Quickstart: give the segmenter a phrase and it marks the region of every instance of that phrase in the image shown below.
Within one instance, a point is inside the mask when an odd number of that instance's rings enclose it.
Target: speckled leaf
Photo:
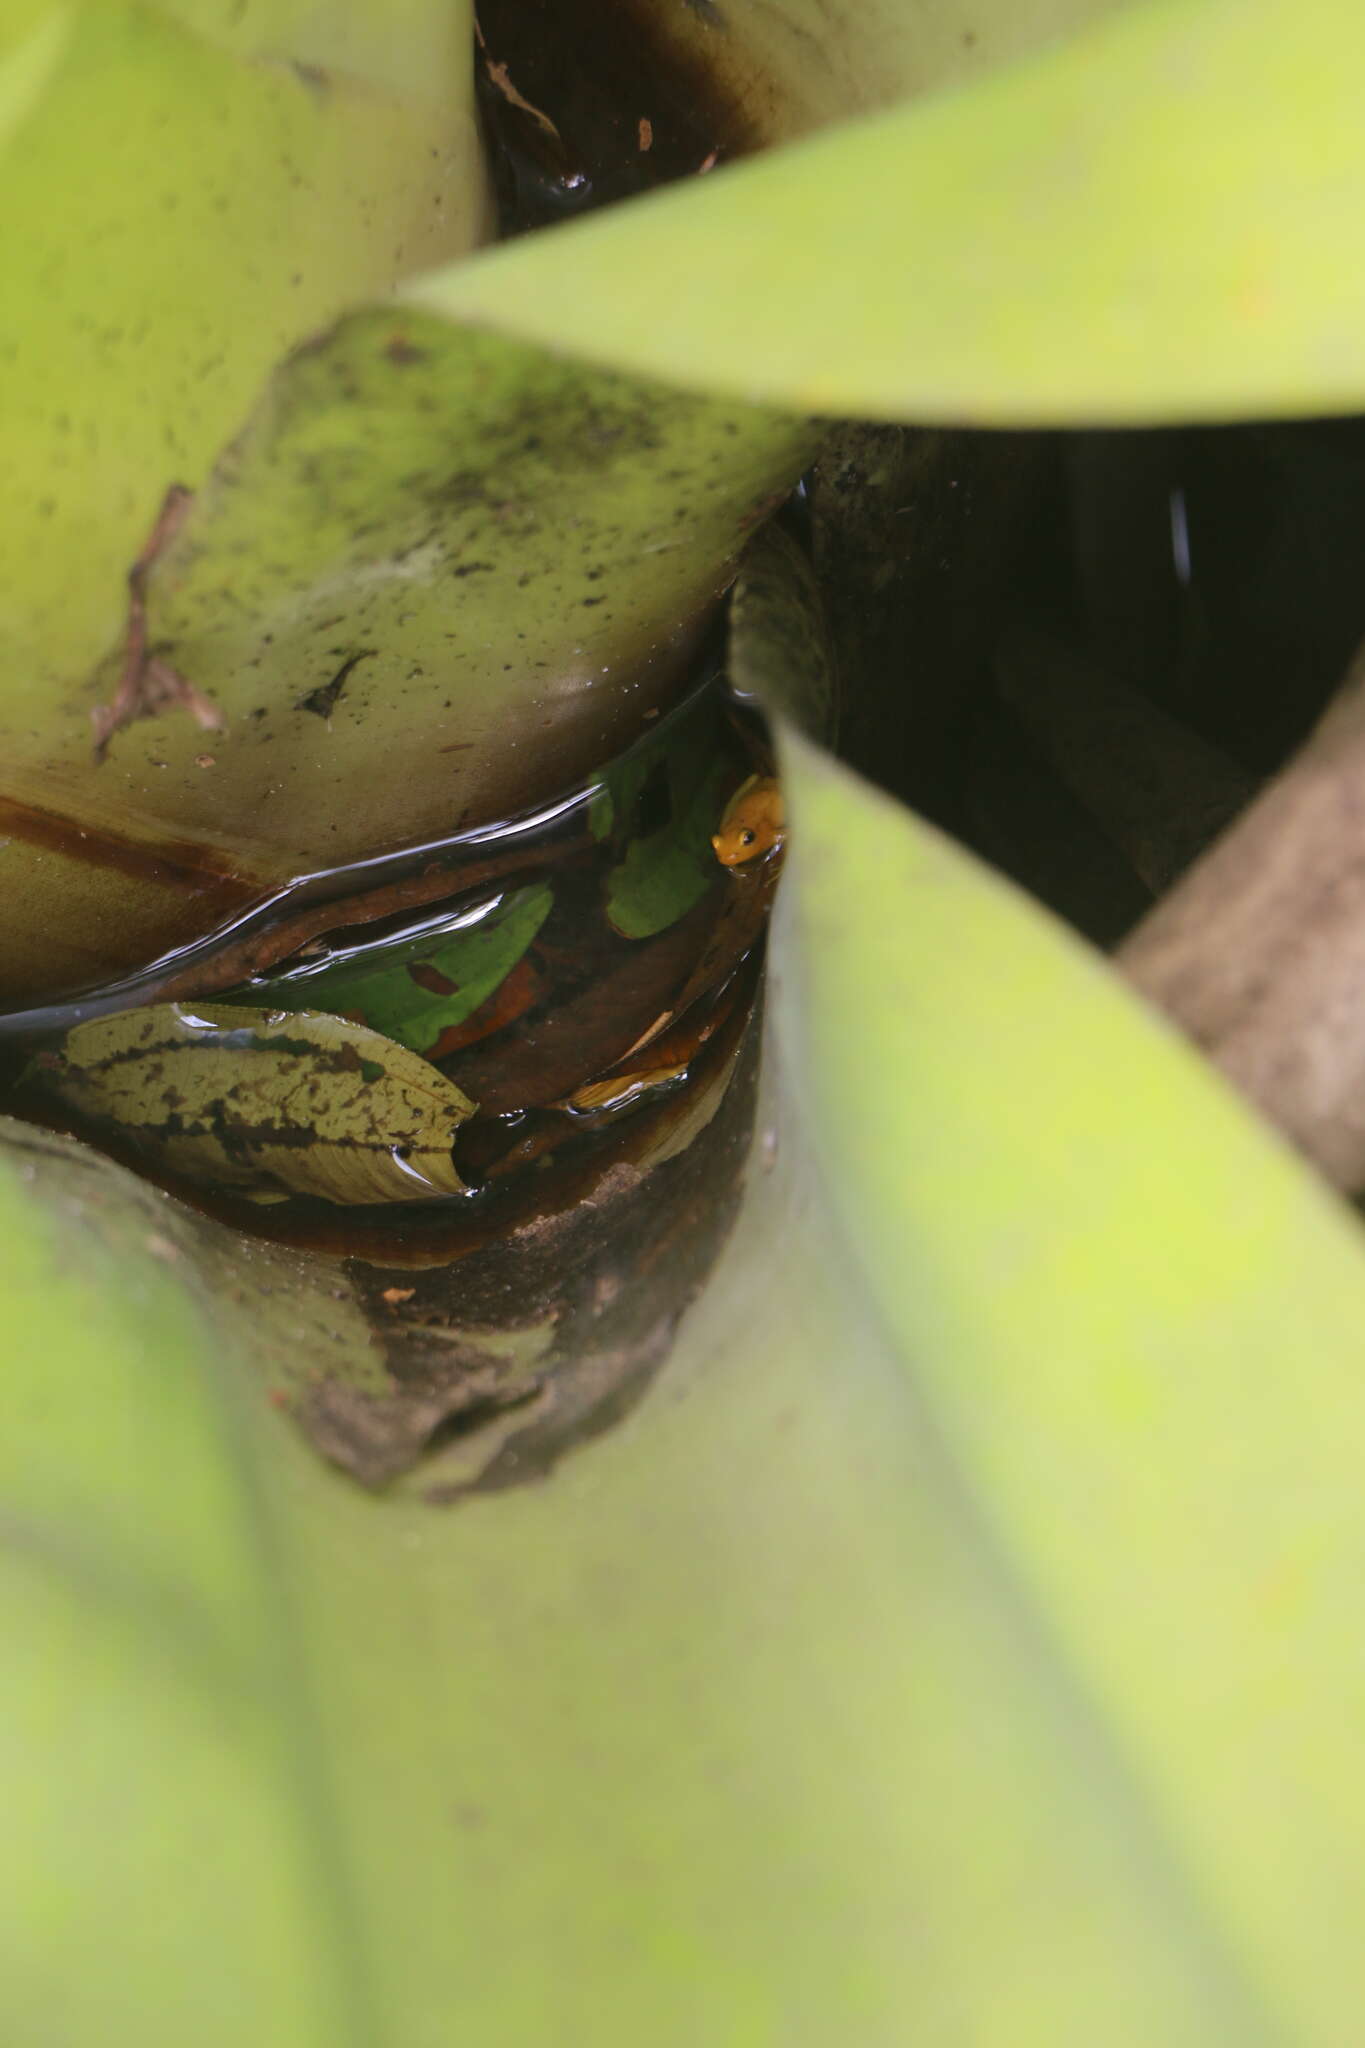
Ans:
[[[5,489],[0,505],[0,797],[39,807],[38,819],[4,801],[0,856],[8,902],[0,991],[77,984],[156,952],[210,923],[245,812],[208,847],[196,846],[192,807],[168,846],[160,768],[92,767],[89,674],[123,629],[126,577],[169,483],[200,485],[280,356],[347,305],[383,294],[403,273],[467,248],[486,217],[466,60],[450,68],[451,42],[467,47],[468,0],[404,4],[402,61],[425,78],[420,93],[316,68],[345,60],[357,36],[389,33],[393,67],[400,65],[394,8],[382,0],[328,0],[313,6],[187,4],[181,15],[125,0],[22,9],[0,67],[0,245],[5,249],[0,321]],[[51,828],[74,810],[82,837]]]
[[[155,0],[160,9],[207,38],[252,56],[286,56],[301,63],[337,69],[373,84],[395,88],[408,97],[449,103],[461,94],[467,74],[472,15],[467,0]]]
[[[477,1011],[524,956],[553,905],[551,886],[543,882],[491,895],[475,904],[428,916],[404,935],[358,943],[251,983],[243,994],[223,1001],[288,1012],[319,1009],[361,1021],[394,1042],[426,1056],[433,1054],[442,1035]]]
[[[83,706],[73,702],[55,747],[50,732],[15,749],[42,747],[49,796],[76,807],[111,774],[170,825],[223,844],[251,840],[253,863],[280,874],[450,832],[553,797],[631,738],[649,705],[666,701],[751,529],[803,465],[818,439],[808,424],[618,379],[409,311],[358,313],[292,360],[149,579],[149,630],[169,661],[228,721],[211,743],[179,706],[115,734],[107,766],[92,768]],[[86,705],[113,695],[116,655],[90,685]],[[63,895],[64,918],[92,892],[86,875]],[[46,924],[45,967],[52,974],[53,930]],[[30,897],[15,886],[16,918]]]
[[[50,11],[32,35],[47,56],[42,82],[0,159],[0,232],[6,263],[0,334],[4,346],[6,491],[0,522],[0,612],[7,626],[0,703],[16,726],[55,689],[79,681],[121,627],[124,577],[168,483],[200,484],[279,355],[349,303],[380,292],[405,273],[469,246],[483,207],[462,73],[449,79],[434,105],[350,78],[305,76],[291,65],[291,24],[234,51],[200,38],[156,7],[101,0]]]
[[[129,774],[162,760],[161,805],[230,834],[248,803],[254,840],[294,860],[323,846],[340,857],[477,823],[559,793],[632,737],[649,702],[666,698],[698,627],[729,580],[745,537],[815,445],[810,426],[772,414],[697,400],[593,371],[408,310],[356,314],[289,362],[149,582],[152,629],[174,666],[219,705],[230,729],[209,775],[195,765],[205,742],[183,715],[140,721],[114,740],[114,759]]]
[[[422,1201],[463,1191],[450,1154],[455,1131],[475,1106],[429,1064],[371,1030],[332,1015],[165,1003],[75,1027],[55,1050],[35,1056],[30,1081],[82,1115],[107,1126],[170,1171],[195,1181],[268,1193],[281,1189],[344,1204]]]

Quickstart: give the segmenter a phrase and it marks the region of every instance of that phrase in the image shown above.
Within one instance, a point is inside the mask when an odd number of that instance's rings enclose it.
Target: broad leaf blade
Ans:
[[[1124,1767],[1214,1953],[1230,1958],[1283,2038],[1330,2041],[1351,2024],[1363,1782],[1355,1764],[1363,1700],[1353,1612],[1365,1541],[1358,1477],[1365,1441],[1360,1372],[1365,1269],[1356,1224],[1169,1032],[1129,1003],[1103,968],[945,841],[795,745],[795,879],[788,907],[798,960],[783,1025],[800,1049],[816,1146],[856,1277],[901,1349],[919,1402],[1067,1680]],[[901,911],[894,926],[849,909],[857,891]]]
[[[414,1497],[367,1500],[317,1461],[282,1415],[233,1424],[238,1494],[216,1494],[217,1570],[249,1574],[269,1531],[271,1569],[299,1662],[290,1714],[309,1713],[325,1805],[295,1804],[289,1869],[336,1856],[359,1917],[344,1938],[298,1936],[323,1972],[359,1967],[395,2044],[460,2023],[494,2048],[528,2048],[552,2036],[689,2048],[699,2038],[891,2047],[955,2033],[1013,2044],[1339,2042],[1355,2022],[1359,1813],[1354,1608],[1365,1528],[1358,1373],[1365,1267],[1352,1223],[1086,953],[909,817],[794,741],[787,749],[795,850],[777,940],[769,1070],[746,1212],[659,1386],[629,1420],[539,1486],[436,1513]],[[169,1268],[138,1245],[92,1269],[129,1319],[182,1284],[181,1322],[156,1375],[116,1348],[104,1372],[62,1345],[15,1347],[9,1500],[78,1537],[108,1528],[135,1576],[161,1570],[137,1433],[186,1415],[184,1442],[157,1441],[155,1499],[179,1498],[225,1457],[203,1407],[241,1403],[240,1323],[276,1311],[251,1288],[263,1253],[198,1222]],[[140,1738],[132,1700],[163,1679],[133,1647],[116,1681],[75,1638],[69,1669],[107,1702],[103,1750],[79,1749],[94,1799],[111,1799]],[[128,2011],[143,1997],[122,1918],[157,1911],[167,1879],[153,1858],[140,1891],[85,1898],[89,1981]],[[81,1168],[44,1166],[37,1211],[16,1187],[6,1255],[46,1315],[66,1312],[41,1289]],[[150,1858],[179,1828],[195,1748],[171,1748],[132,1825]],[[160,1201],[101,1168],[79,1227],[110,1233]],[[215,1577],[192,1595],[192,1628],[231,1639]],[[197,1964],[191,1940],[161,1956],[166,2011]],[[225,1912],[240,1912],[247,1853],[216,1870]],[[62,1885],[78,1835],[53,1852]]]
[[[108,865],[136,871],[132,891],[120,877],[120,920],[104,915],[106,883],[89,847],[62,843],[59,887],[51,833],[20,811],[3,858],[10,871],[11,949],[3,968],[15,995],[100,979],[216,922],[204,903],[229,875],[238,902],[290,875],[490,822],[559,795],[604,763],[672,696],[750,533],[807,463],[820,438],[809,422],[742,404],[701,400],[405,310],[356,312],[285,364],[148,579],[149,633],[178,673],[215,706],[227,729],[208,737],[180,704],[116,731],[104,766],[91,759],[89,711],[115,696],[121,658],[117,633],[97,672],[46,700],[6,753],[4,792],[51,811],[135,828],[133,848],[114,845]]]
[[[1123,422],[1351,410],[1365,395],[1365,281],[1347,259],[1365,203],[1354,81],[1365,58],[1365,19],[1351,0],[1146,0],[1031,59],[965,87],[830,131],[751,163],[418,282],[420,302],[696,389],[732,391],[803,410],[993,424]]]
[[[482,189],[461,75],[434,106],[334,75],[319,81],[280,57],[241,56],[197,38],[153,9],[120,2],[67,9],[66,42],[3,157],[0,222],[7,257],[4,313],[7,488],[0,593],[7,634],[3,697],[13,723],[92,662],[119,627],[124,579],[168,481],[197,485],[278,356],[349,302],[385,291],[403,273],[466,248],[481,217]]]
[[[148,613],[170,660],[220,707],[230,729],[202,770],[204,739],[182,709],[135,723],[112,741],[117,764],[144,784],[162,822],[248,841],[260,857],[284,864],[353,857],[487,822],[563,793],[635,735],[649,702],[667,701],[748,536],[819,443],[810,423],[740,404],[714,403],[594,370],[408,309],[356,312],[285,364],[149,582]],[[76,732],[67,725],[61,768],[68,788],[79,775]]]
[[[358,1015],[374,1030],[424,1056],[431,1057],[445,1034],[477,1012],[524,956],[553,906],[550,884],[540,881],[492,895],[440,918],[428,918],[418,937],[347,948],[334,964],[327,956],[292,966],[252,983],[242,994],[224,1000],[288,1012],[323,1009],[342,1016]]]
[[[248,2037],[282,2048],[375,2040],[329,1788],[319,1775],[308,1663],[296,1654],[297,1628],[276,1511],[261,1491],[263,1422],[253,1376],[282,1373],[291,1352],[362,1356],[370,1343],[360,1319],[295,1257],[260,1246],[229,1265],[164,1198],[62,1141],[12,1128],[0,1198],[5,1213],[7,1326],[19,1335],[3,1444],[4,1556],[0,1572],[7,1673],[0,1743],[9,1848],[0,1865],[3,2035],[14,2043],[197,2040],[232,2048]]]

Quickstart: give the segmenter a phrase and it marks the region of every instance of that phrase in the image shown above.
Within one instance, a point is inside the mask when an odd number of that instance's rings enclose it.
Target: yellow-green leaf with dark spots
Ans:
[[[316,1011],[296,1014],[171,1002],[80,1025],[66,1034],[58,1049],[37,1055],[29,1080],[79,1113],[115,1130],[160,1166],[186,1178],[263,1194],[298,1193],[345,1205],[428,1200],[464,1192],[450,1155],[455,1130],[475,1109],[469,1098],[424,1060],[363,1026]]]

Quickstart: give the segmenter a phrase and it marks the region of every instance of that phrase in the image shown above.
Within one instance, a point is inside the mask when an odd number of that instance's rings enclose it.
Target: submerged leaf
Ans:
[[[665,817],[656,827],[629,835],[624,857],[609,871],[605,907],[612,928],[623,937],[642,940],[671,926],[702,900],[717,881],[717,866],[710,839],[738,775],[733,750],[722,745],[724,726],[715,698],[705,700],[684,726],[659,735],[658,746],[635,750],[615,782],[609,772],[604,781],[613,801],[617,830],[628,835],[633,821],[647,805],[650,789],[657,790]]]
[[[30,1068],[30,1082],[131,1143],[168,1171],[215,1186],[306,1194],[341,1204],[425,1201],[464,1191],[450,1156],[455,1130],[475,1109],[467,1097],[426,1062],[371,1030],[331,1015],[166,1003],[81,1025],[66,1034],[58,1051],[38,1053]]]
[[[358,1020],[394,1042],[425,1056],[440,1058],[440,1040],[479,1009],[524,956],[554,904],[549,884],[537,882],[424,918],[413,931],[379,940],[360,941],[252,982],[240,995],[222,998],[224,1002],[289,1012],[322,1010]]]

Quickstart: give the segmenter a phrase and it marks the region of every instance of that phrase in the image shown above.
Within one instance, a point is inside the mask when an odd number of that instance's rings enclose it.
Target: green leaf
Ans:
[[[291,360],[148,579],[149,630],[161,653],[228,724],[210,743],[181,705],[117,732],[105,767],[91,762],[88,708],[115,695],[117,651],[84,693],[51,699],[6,754],[6,785],[81,818],[130,785],[174,845],[137,848],[135,889],[122,888],[118,922],[103,913],[100,876],[80,847],[54,871],[50,832],[35,844],[21,817],[5,856],[16,932],[8,970],[18,991],[74,973],[103,949],[104,971],[154,954],[204,923],[205,883],[221,889],[225,848],[246,849],[236,901],[300,871],[431,838],[506,816],[563,793],[635,735],[643,712],[670,699],[751,530],[808,460],[820,436],[807,422],[620,379],[409,310],[358,312]]]
[[[1123,8],[1066,43],[963,87],[904,105],[548,235],[506,246],[409,287],[420,303],[697,390],[729,391],[801,410],[995,424],[1122,422],[1353,410],[1365,397],[1365,281],[1342,253],[1351,247],[1365,203],[1354,81],[1365,59],[1365,18],[1353,0],[1152,0]]]
[[[31,0],[31,4],[13,7],[0,27],[0,151],[4,148],[45,91],[55,67],[60,63],[69,27],[69,9],[45,0]]]
[[[1365,1270],[1357,1225],[1168,1032],[1124,999],[1103,967],[945,841],[797,745],[791,751],[794,862],[783,1027],[799,1054],[811,1131],[849,1280],[903,1358],[920,1424],[984,1551],[1005,1567],[1004,1592],[1051,1677],[1051,1767],[1086,1759],[1064,1810],[1108,1813],[1113,1874],[1066,1923],[1069,1962],[1033,1956],[1009,2038],[1073,2038],[1057,2016],[1093,1967],[1096,1987],[1121,1960],[1126,1988],[1147,1938],[1162,1977],[1188,1965],[1190,1987],[1223,1979],[1220,2037],[1332,2041],[1349,2023],[1362,1784],[1354,1763],[1362,1701],[1350,1589],[1361,1569],[1365,1524],[1356,1477],[1365,1443],[1358,1368]],[[1009,1808],[983,1807],[961,1838],[967,1864],[1033,1799],[1016,1786]],[[1135,2010],[1079,2029],[1074,2038],[1185,2039],[1185,2031],[1139,2019]],[[1057,1903],[1058,1841],[1027,1880],[1039,1911]],[[1103,1924],[1136,1882],[1144,1919],[1118,1939]],[[931,1802],[961,1830],[964,1810],[942,1780]],[[882,905],[877,922],[857,911],[860,895]],[[944,1967],[972,1968],[965,1948]]]
[[[733,763],[708,751],[687,758],[671,757],[667,769],[671,811],[670,823],[654,833],[632,842],[622,862],[610,873],[607,890],[607,916],[613,928],[627,939],[644,939],[669,927],[702,900],[717,881],[717,864],[711,841],[720,819],[726,793],[734,784]]]
[[[889,2047],[956,2034],[1016,2046],[1341,2042],[1354,2026],[1361,1791],[1355,1609],[1365,1541],[1359,1365],[1365,1270],[1355,1225],[1085,950],[934,834],[793,739],[786,748],[794,847],[781,907],[760,1128],[741,1222],[651,1399],[547,1482],[440,1513],[407,1495],[368,1499],[325,1467],[247,1384],[254,1327],[267,1351],[287,1311],[306,1357],[335,1268],[246,1245],[55,1141],[30,1134],[0,1184],[9,1299],[23,1303],[0,1466],[9,1528],[47,1530],[44,1588],[10,1615],[5,1699],[21,1782],[70,1788],[57,1810],[24,1802],[4,1865],[24,1886],[26,1943],[0,1980],[6,2039],[32,2039],[53,1998],[68,2037],[173,2042],[231,1927],[236,1986],[223,2036],[309,2042],[316,2014],[350,2008],[359,2039],[405,2044],[459,2023],[489,2048],[528,2048],[551,2037],[690,2048],[700,2039]],[[224,1740],[220,1661],[230,1652],[255,1688]],[[189,1812],[217,1852],[173,1875]]]
[[[149,615],[169,660],[219,705],[230,728],[208,775],[195,764],[205,742],[182,711],[137,723],[113,742],[120,766],[165,761],[156,796],[165,819],[241,836],[278,862],[313,860],[320,845],[342,858],[488,821],[561,793],[638,731],[643,694],[667,696],[750,531],[817,444],[809,424],[742,406],[713,404],[593,371],[413,311],[358,312],[292,359],[150,580]]]
[[[201,2040],[213,2048],[239,2048],[244,2034],[276,2048],[359,2048],[376,2040],[348,1885],[338,1866],[332,1790],[318,1764],[308,1656],[298,1651],[295,1579],[276,1505],[259,1489],[278,1427],[258,1394],[297,1357],[361,1362],[371,1341],[355,1305],[335,1299],[335,1273],[265,1244],[223,1255],[226,1236],[70,1142],[9,1124],[0,1196],[7,1242],[7,1363],[25,1376],[0,1452],[4,1521],[0,1592],[10,1680],[0,1718],[0,1761],[12,1853],[0,1860],[3,2034],[12,2042]]]
[[[216,1186],[309,1194],[343,1204],[432,1200],[464,1190],[450,1157],[454,1132],[475,1107],[463,1093],[423,1060],[362,1025],[323,1013],[163,1003],[77,1026],[65,1034],[56,1050],[35,1055],[28,1081],[139,1149],[173,1173]]]
[[[724,0],[724,6],[701,2],[662,11],[650,24],[682,58],[719,82],[721,100],[736,103],[764,143],[780,141],[876,107],[991,70],[1090,19],[1112,12],[1127,0],[914,0],[864,0],[857,6],[841,0]]]
[[[287,1012],[322,1009],[346,1017],[359,1013],[367,1027],[422,1055],[430,1055],[444,1033],[476,1012],[524,956],[553,905],[552,889],[544,882],[497,894],[480,903],[426,919],[417,935],[357,944],[338,957],[330,954],[252,983],[241,996],[224,998],[224,1002]]]
[[[400,275],[468,246],[483,203],[470,126],[459,126],[469,85],[459,74],[437,104],[416,103],[340,78],[313,79],[289,65],[205,43],[151,7],[101,0],[51,14],[36,35],[50,39],[60,18],[64,37],[1,160],[0,231],[7,255],[2,335],[6,362],[6,491],[0,601],[8,637],[0,693],[11,724],[27,725],[45,694],[86,670],[120,629],[124,579],[168,482],[198,484],[278,356],[352,301],[385,291]]]
[[[259,876],[230,877],[246,806],[208,848],[161,818],[160,758],[99,772],[91,759],[92,666],[123,633],[127,577],[169,483],[200,485],[280,355],[354,302],[384,294],[404,272],[464,248],[483,223],[485,200],[465,65],[446,61],[465,6],[404,9],[414,44],[392,60],[425,72],[421,94],[407,95],[315,68],[330,42],[378,32],[394,11],[371,4],[293,8],[195,6],[205,39],[154,7],[97,0],[52,11],[21,9],[0,77],[0,119],[11,123],[0,164],[0,236],[7,254],[0,346],[5,362],[6,493],[0,515],[0,708],[6,883],[28,912],[15,918],[2,976],[14,994],[86,983],[182,941],[260,887]],[[115,914],[106,870],[122,866]]]
[[[459,105],[466,85],[472,28],[471,0],[215,0],[155,0],[160,9],[207,38],[253,56],[274,56],[346,72],[373,85],[394,88],[409,97]]]
[[[733,751],[724,748],[722,716],[714,696],[709,696],[681,723],[675,720],[653,740],[635,748],[603,781],[618,829],[627,833],[643,793],[652,783],[666,793],[666,819],[654,829],[630,837],[623,858],[607,873],[606,914],[613,929],[628,939],[644,939],[667,928],[693,908],[720,879],[712,841],[727,795],[737,781]]]

